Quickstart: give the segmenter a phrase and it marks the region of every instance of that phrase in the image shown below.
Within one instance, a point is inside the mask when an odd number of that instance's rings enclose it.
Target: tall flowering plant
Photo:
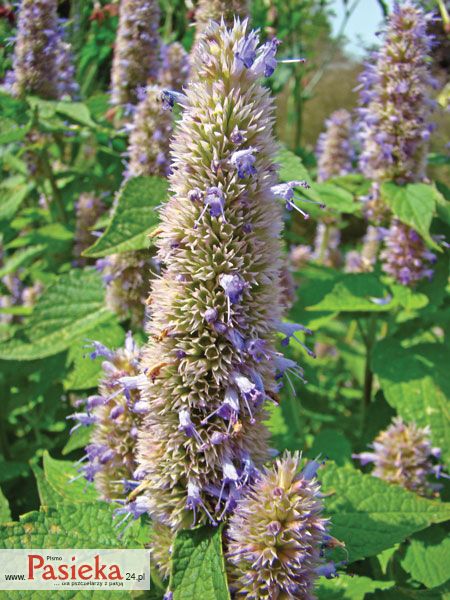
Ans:
[[[115,44],[111,78],[112,83],[111,98],[113,105],[125,107],[137,104],[140,87],[145,86],[148,79],[155,81],[160,67],[160,40],[158,32],[160,15],[159,3],[154,0],[124,0],[120,3],[119,20],[119,27]]]
[[[57,99],[65,97],[71,97],[77,92],[78,87],[75,81],[75,72],[70,44],[65,41],[62,29],[59,25],[56,0],[22,0],[19,5],[17,31],[15,42],[13,61],[13,70],[7,74],[6,84],[15,96],[22,96],[29,94],[34,94],[47,99]]]
[[[419,182],[424,180],[429,139],[433,126],[430,120],[433,104],[430,95],[430,87],[433,83],[430,70],[430,53],[433,38],[426,32],[430,17],[412,0],[396,2],[385,31],[383,44],[379,51],[374,53],[361,78],[360,107],[362,151],[360,157],[360,168],[365,175],[374,181],[371,193],[366,200],[366,214],[372,222],[379,223],[388,219],[387,210],[380,197],[380,184],[385,181],[393,181],[398,184]],[[410,285],[432,274],[431,264],[435,259],[434,255],[426,250],[425,244],[418,234],[409,227],[393,219],[390,228],[383,232],[387,244],[381,256],[384,270],[402,284]]]

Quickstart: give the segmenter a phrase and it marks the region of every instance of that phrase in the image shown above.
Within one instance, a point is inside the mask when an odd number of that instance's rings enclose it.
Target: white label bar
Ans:
[[[76,589],[105,590],[150,590],[150,552],[146,550],[109,549],[33,549],[31,550],[0,550],[0,590],[72,590]]]

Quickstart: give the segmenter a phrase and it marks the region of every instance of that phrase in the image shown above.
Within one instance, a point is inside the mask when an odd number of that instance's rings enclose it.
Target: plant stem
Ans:
[[[368,323],[367,331],[365,331],[359,319],[357,322],[358,328],[365,345],[365,358],[364,377],[362,403],[361,414],[361,429],[365,428],[364,427],[367,409],[370,404],[372,399],[373,377],[373,373],[371,369],[372,352],[375,340],[376,340],[376,319],[374,315],[371,315]]]
[[[49,159],[47,149],[43,149],[40,156],[43,169],[45,177],[47,178],[51,186],[53,199],[56,205],[59,215],[59,217],[62,223],[67,223],[67,219],[61,194],[56,182],[56,179],[52,170]]]

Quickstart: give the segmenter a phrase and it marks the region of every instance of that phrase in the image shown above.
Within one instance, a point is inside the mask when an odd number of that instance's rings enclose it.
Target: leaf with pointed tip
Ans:
[[[169,588],[173,592],[173,600],[184,600],[191,598],[197,600],[230,600],[222,549],[222,527],[204,526],[190,530],[183,530],[178,533],[174,541],[172,557],[172,569]]]
[[[338,467],[331,463],[319,473],[319,478],[323,483],[324,494],[330,494],[325,501],[326,511],[331,520],[332,534],[338,539],[345,543],[349,562],[372,556],[402,541],[408,536],[427,527],[433,523],[440,523],[450,519],[450,504],[424,499],[399,487],[385,482],[370,475],[365,475],[349,465]]]
[[[429,426],[431,430],[431,437],[435,446],[440,447],[445,458],[450,462],[450,410],[448,400],[450,393],[450,386],[448,378],[448,347],[443,344],[421,344],[405,348],[394,338],[386,338],[376,344],[373,351],[372,369],[379,378],[383,392],[389,404],[395,408],[405,421],[414,421],[421,427]]]
[[[149,244],[148,234],[155,228],[159,221],[157,207],[167,198],[168,188],[167,181],[159,177],[141,176],[127,180],[119,193],[118,200],[111,219],[104,233],[95,243],[83,253],[84,256],[93,257],[101,257],[118,253],[148,248]]]
[[[32,360],[54,355],[67,349],[72,343],[102,323],[111,319],[112,315],[104,306],[104,289],[99,274],[94,270],[84,270],[78,269],[62,275],[52,284],[45,291],[39,299],[29,320],[21,327],[17,329],[14,337],[0,344],[0,358],[4,360]]]

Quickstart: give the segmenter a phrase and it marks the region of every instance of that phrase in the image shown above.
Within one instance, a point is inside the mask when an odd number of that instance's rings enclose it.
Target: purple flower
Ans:
[[[312,335],[312,331],[304,326],[303,325],[285,322],[278,322],[278,330],[286,336],[281,342],[283,346],[287,346],[289,343],[291,338],[296,340],[306,351],[312,358],[316,357],[315,353],[304,344],[296,335],[297,331],[301,331],[308,335]]]
[[[187,490],[187,495],[186,508],[194,512],[194,525],[196,521],[196,510],[198,506],[201,506],[207,515],[212,525],[216,525],[217,524],[211,514],[208,510],[201,497],[200,492],[200,488],[196,482],[191,479],[188,483]]]
[[[89,345],[93,347],[93,351],[89,355],[92,360],[93,360],[99,357],[104,357],[110,360],[113,356],[113,352],[103,344],[97,341],[92,341]]]
[[[194,437],[202,446],[202,440],[191,420],[190,413],[188,409],[184,409],[179,411],[179,430],[182,430],[189,437]]]
[[[429,251],[421,237],[413,229],[398,221],[393,221],[389,230],[384,230],[384,248],[380,255],[383,265],[383,270],[394,278],[401,284],[407,286],[412,286],[422,279],[431,279],[433,275],[433,270],[431,266],[436,260],[436,255]]]
[[[223,401],[217,409],[209,414],[202,420],[202,424],[204,424],[213,416],[217,414],[221,418],[229,420],[230,422],[235,421],[238,415],[240,410],[238,393],[234,387],[230,385],[226,389]]]
[[[237,61],[241,62],[246,68],[250,68],[254,63],[256,59],[257,55],[256,51],[259,40],[258,35],[256,31],[251,31],[248,35],[242,38],[237,45],[235,53],[235,57]]]
[[[258,54],[253,66],[253,70],[259,75],[266,77],[270,77],[274,72],[277,66],[277,61],[275,57],[280,40],[274,38],[267,42],[260,47]]]
[[[270,359],[271,355],[267,348],[267,343],[265,340],[256,338],[257,339],[250,339],[245,342],[245,348],[248,353],[256,362],[260,362],[265,359]]]
[[[256,149],[252,147],[246,149],[237,151],[233,153],[230,159],[230,164],[234,166],[237,170],[239,178],[244,178],[249,177],[255,174],[256,170],[254,166],[256,159],[254,155]]]
[[[231,304],[235,304],[240,302],[244,291],[246,287],[246,284],[238,274],[222,274],[219,278],[219,282]]]
[[[271,188],[271,190],[275,197],[281,198],[285,201],[287,210],[290,211],[294,209],[301,213],[305,219],[309,218],[309,214],[302,210],[295,204],[294,199],[295,192],[294,191],[294,187],[301,187],[305,189],[310,188],[309,184],[304,180],[298,180],[276,185]],[[303,201],[309,201],[308,199]],[[317,203],[312,201],[310,202]]]

